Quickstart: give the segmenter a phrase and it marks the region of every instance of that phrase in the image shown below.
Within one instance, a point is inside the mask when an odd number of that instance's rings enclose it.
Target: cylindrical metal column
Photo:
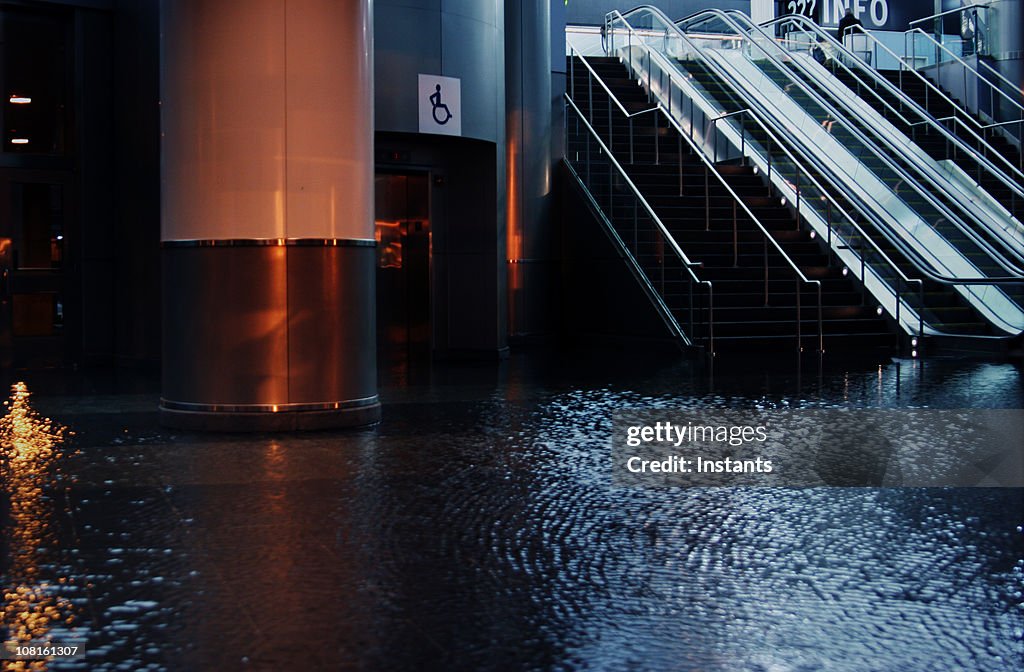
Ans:
[[[370,0],[162,0],[161,9],[163,360],[162,421],[167,425],[198,429],[282,430],[365,424],[380,418],[376,384],[373,165],[372,17]]]
[[[507,234],[509,306],[509,331],[511,336],[525,337],[553,332],[556,327],[553,317],[558,291],[554,283],[559,271],[556,249],[557,237],[550,219],[552,174],[551,139],[551,80],[550,3],[545,0],[525,0],[505,3],[506,153]]]

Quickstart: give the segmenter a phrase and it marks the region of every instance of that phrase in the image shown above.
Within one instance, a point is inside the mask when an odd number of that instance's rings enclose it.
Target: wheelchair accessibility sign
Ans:
[[[433,75],[419,74],[418,78],[419,114],[419,132],[461,136],[461,86],[460,79]]]

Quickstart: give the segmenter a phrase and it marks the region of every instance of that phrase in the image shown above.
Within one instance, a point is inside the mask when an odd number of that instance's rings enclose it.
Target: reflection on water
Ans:
[[[717,366],[714,377],[684,361],[628,356],[562,357],[514,356],[500,364],[408,365],[383,384],[384,422],[366,430],[270,435],[183,434],[158,428],[153,396],[55,396],[35,381],[33,405],[75,427],[75,456],[59,461],[60,435],[51,438],[34,497],[17,493],[18,477],[4,473],[2,505],[18,499],[13,528],[0,531],[0,570],[4,584],[73,600],[75,633],[88,639],[87,659],[50,663],[50,672],[390,669],[496,670],[809,671],[1005,672],[1019,669],[1024,630],[1024,488],[631,488],[613,483],[609,447],[612,414],[625,408],[719,412],[726,409],[968,409],[1024,407],[1021,371],[1012,365],[952,361],[902,362],[827,368]],[[49,635],[56,640],[72,611],[53,599]],[[3,445],[27,411],[15,397]],[[56,483],[60,499],[41,505]],[[4,619],[32,611],[23,604]],[[36,559],[21,553],[43,547]]]
[[[57,464],[63,456],[62,449],[67,433],[65,428],[47,418],[41,418],[29,405],[30,393],[23,382],[13,384],[10,399],[4,403],[8,411],[0,421],[0,486],[9,503],[8,515],[3,526],[3,542],[8,549],[10,565],[3,577],[3,600],[2,623],[4,631],[4,645],[8,648],[30,642],[65,644],[69,642],[70,628],[75,620],[71,603],[60,595],[61,586],[68,581],[62,577],[55,585],[40,575],[46,550],[55,546],[55,536],[53,531],[54,503],[48,491],[57,478]],[[5,661],[5,670],[46,670],[47,661]]]

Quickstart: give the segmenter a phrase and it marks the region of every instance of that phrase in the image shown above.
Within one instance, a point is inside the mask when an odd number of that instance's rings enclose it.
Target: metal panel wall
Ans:
[[[375,127],[377,131],[418,133],[417,74],[431,74],[459,78],[461,82],[462,136],[504,144],[504,65],[502,0],[377,0],[374,5],[375,77]]]

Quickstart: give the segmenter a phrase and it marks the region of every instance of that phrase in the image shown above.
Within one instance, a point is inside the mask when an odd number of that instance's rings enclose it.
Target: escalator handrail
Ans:
[[[975,278],[951,277],[940,275],[932,270],[932,261],[923,259],[917,250],[909,249],[904,241],[889,230],[887,226],[881,226],[878,230],[895,248],[903,253],[906,257],[923,275],[942,284],[953,286],[980,285],[995,286],[1003,284],[1021,284],[1022,279],[1018,277],[985,277]],[[699,59],[712,71],[728,83],[732,80],[731,75],[724,75],[717,63],[706,56],[701,48],[696,45],[674,25],[669,22],[666,24],[677,34],[679,38],[690,45]],[[999,328],[1011,333],[1019,333],[1021,329],[1018,324],[1008,322],[998,317],[999,313],[986,308],[989,313],[988,320]],[[608,30],[617,19],[628,31],[633,31],[631,24],[618,12],[610,12],[605,19]],[[967,297],[972,295],[977,299],[982,300],[982,306],[987,305],[982,298],[964,289],[965,298],[971,303],[975,302]],[[653,8],[643,7],[647,12],[659,14],[663,23],[668,21],[661,12]],[[676,63],[669,69],[685,77],[686,73],[680,70],[680,65]],[[854,204],[861,213],[865,215],[865,206],[854,199]],[[668,59],[655,51],[660,65]],[[820,167],[820,160],[811,153],[812,163]],[[867,207],[868,219],[875,219],[873,210]],[[769,115],[773,124],[780,124],[779,120]],[[922,301],[922,311],[928,307]],[[896,305],[898,310],[901,302],[897,300]],[[829,180],[836,180],[836,176],[830,176]],[[940,330],[933,330],[933,333],[940,333]],[[897,312],[897,322],[901,323]],[[827,170],[822,173],[828,177]],[[670,33],[666,29],[665,36]]]
[[[831,47],[849,58],[833,60],[857,80],[862,81],[844,61],[848,60],[856,65],[859,71],[864,72],[876,85],[880,85],[886,92],[914,111],[924,121],[912,122],[880,96],[874,89],[870,89],[879,102],[910,126],[925,124],[935,129],[948,141],[952,142],[958,150],[968,155],[987,170],[994,177],[1019,196],[1024,197],[1024,189],[1020,186],[1024,178],[1024,173],[998,152],[983,138],[972,131],[975,140],[1003,162],[1011,173],[1017,175],[1018,181],[1005,174],[1005,170],[997,166],[986,156],[968,145],[958,136],[947,129],[929,112],[879,73],[875,67],[868,65],[829,33],[805,16],[797,14],[789,14],[757,25],[766,28],[788,23],[801,24],[803,28],[826,40]],[[899,56],[865,30],[862,34],[866,35],[891,56],[899,61]],[[738,10],[725,10],[736,16],[751,20]],[[941,91],[942,99],[954,105]]]
[[[990,82],[987,78],[933,37],[921,29],[915,27],[904,32],[904,41],[906,45],[906,38],[914,34],[920,34],[935,46],[947,54],[954,60],[973,73],[982,81],[998,92],[1009,102],[1024,113],[1024,106],[1015,100],[1001,88]],[[1005,82],[1015,90],[1019,90],[1019,86],[984,62],[979,60],[981,64],[985,65],[994,75]],[[910,64],[904,64],[912,71],[917,72]]]
[[[759,229],[767,240],[773,245],[778,253],[783,256],[787,263],[802,281],[813,284],[820,282],[816,280],[810,280],[806,276],[769,233],[767,229],[726,181],[719,171],[685,132],[674,118],[668,115],[662,104],[658,103],[655,109],[661,110],[666,119],[687,142],[704,165],[716,178],[743,211],[754,223]],[[580,54],[581,59],[585,58]]]
[[[835,210],[867,241],[903,282],[910,284],[920,284],[923,280],[916,278],[909,278],[886,254],[841,205],[835,200],[830,191],[825,189],[815,177],[791,151],[783,141],[749,108],[746,108],[722,115],[718,118],[746,114],[784,153],[810,184],[826,197]],[[702,149],[696,145],[674,117],[668,114],[664,106],[660,102],[657,107],[662,111],[669,123],[685,138],[702,162],[710,168],[735,198],[739,198],[727,184],[714,166],[707,158]],[[659,60],[663,60],[660,54],[649,50],[646,45],[638,44]],[[662,63],[662,68],[666,65],[674,68],[672,64]],[[753,214],[748,212],[751,218],[757,221]],[[740,199],[740,205],[747,209]],[[763,231],[767,230],[758,222]]]
[[[930,269],[930,264],[920,256],[916,250],[907,246],[899,236],[886,236],[887,240],[912,262],[917,269],[928,279],[944,285],[994,285],[1011,283],[1015,284],[1024,279],[1016,276],[964,278],[943,276]],[[860,206],[857,210],[868,219],[875,223],[880,231],[884,231],[888,228],[874,216],[871,209]],[[821,175],[829,175],[815,155],[810,154],[805,157]],[[659,53],[650,51],[661,63],[663,67],[677,68],[671,64]],[[751,116],[762,128],[771,133],[767,126],[752,111]],[[717,66],[705,58],[702,62],[720,76]],[[608,16],[618,15],[630,30],[634,30],[625,19],[621,12],[613,11]],[[871,237],[858,226],[858,231],[878,249]],[[685,33],[680,33],[681,38],[696,49],[691,40]],[[648,6],[640,6],[628,11],[656,9]],[[815,185],[830,197],[827,191],[823,190],[818,182],[814,181]],[[777,141],[778,135],[772,134],[772,138]],[[787,148],[787,156],[793,157]],[[785,148],[785,144],[780,142],[780,147]],[[894,263],[886,257],[890,264]],[[844,212],[841,207],[839,212]],[[801,166],[801,170],[807,170]]]
[[[992,5],[988,3],[977,3],[947,10],[938,13],[914,20],[909,22],[908,25],[912,26],[919,23],[922,23],[965,11],[980,8],[988,8]]]
[[[775,57],[754,40],[724,10],[710,9],[702,10],[673,24],[657,7],[642,6],[629,11],[642,10],[655,15],[670,26],[682,39],[687,34],[677,25],[695,21],[700,18],[718,18],[737,34],[742,35],[765,56],[767,60],[785,76],[803,93],[832,116],[837,121],[842,122],[848,131],[885,165],[906,181],[923,199],[934,207],[952,224],[971,240],[1009,275],[993,278],[998,282],[1024,280],[1024,274],[1005,258],[1002,253],[995,249],[960,218],[955,216],[947,207],[936,201],[929,190],[925,188],[904,169],[896,164],[832,105],[815,93],[794,75]],[[774,38],[762,32],[755,27],[766,41],[774,43]],[[611,12],[619,15],[625,23],[625,16],[617,12]],[[695,49],[701,49],[688,40]],[[931,182],[930,175],[923,175]]]
[[[969,204],[957,196],[959,189],[948,194],[960,208],[961,216],[957,216],[950,208],[938,201],[928,187],[939,190],[942,186],[929,166],[919,167],[914,175],[895,163],[886,151],[851,123],[847,115],[841,114],[831,100],[814,92],[753,37],[755,30],[765,42],[775,43],[775,38],[762,30],[748,18],[750,32],[745,31],[725,10],[710,9],[698,12],[675,23],[677,29],[682,32],[680,25],[695,21],[704,15],[709,15],[722,21],[738,35],[742,36],[750,46],[755,48],[780,72],[803,93],[827,112],[885,165],[895,172],[922,198],[939,212],[948,221],[1012,278],[1024,278],[1024,265],[1024,251],[1013,241],[1006,241],[999,233],[999,223],[977,218]],[[901,149],[888,134],[878,134],[875,138],[893,153],[898,154]],[[969,222],[996,235],[998,249],[976,231]],[[1016,263],[1010,260],[1006,255],[1015,259]]]

